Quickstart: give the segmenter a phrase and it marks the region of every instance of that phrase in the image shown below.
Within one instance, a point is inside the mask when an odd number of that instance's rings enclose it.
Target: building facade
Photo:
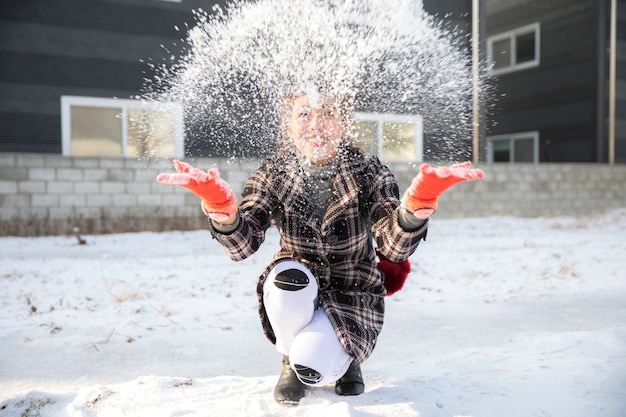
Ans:
[[[88,156],[117,156],[135,157],[139,155],[214,156],[209,149],[190,148],[191,140],[181,135],[180,115],[175,108],[165,116],[161,109],[138,110],[130,98],[140,94],[145,79],[153,75],[146,61],[167,61],[183,43],[186,25],[194,24],[192,10],[225,3],[194,0],[23,0],[0,4],[0,151]],[[422,0],[424,10],[471,34],[473,4],[479,4],[482,59],[492,68],[487,80],[491,88],[486,104],[481,109],[480,160],[490,162],[610,162],[611,152],[616,162],[626,162],[626,15],[626,0]],[[153,133],[170,137],[163,149],[148,149],[141,137],[131,135],[128,126],[138,120],[153,127]],[[423,151],[436,160],[436,152],[425,152],[437,138],[422,138],[417,118],[409,122],[398,120],[397,125],[409,123],[408,138],[417,137],[412,155]],[[76,133],[104,117],[109,119],[97,134],[107,140],[86,136],[84,141],[74,143],[67,138],[68,125]],[[616,45],[610,44],[611,1],[616,1]],[[615,53],[615,82],[611,83],[611,51]],[[614,117],[610,111],[612,96],[615,104]],[[373,126],[376,122],[365,116],[366,121]],[[470,140],[462,145],[471,150]],[[405,161],[392,154],[396,162]],[[611,125],[615,133],[611,142]]]
[[[505,161],[522,162],[609,162],[609,155],[613,147],[615,162],[626,163],[626,29],[626,0],[615,0],[616,10],[614,17],[610,7],[612,0],[485,0],[484,13],[486,24],[486,52],[494,82],[496,99],[488,119],[486,149],[486,160],[490,162]],[[611,44],[610,29],[612,16],[616,25],[616,44]],[[610,59],[615,52],[615,83],[611,82]],[[614,93],[615,115],[609,113],[611,97]],[[615,126],[614,144],[609,139],[611,125]]]
[[[164,47],[177,43],[185,35],[175,29],[193,23],[192,9],[208,3],[192,0],[182,2],[121,0],[57,0],[26,0],[17,2],[3,2],[0,9],[0,152],[17,152],[61,154],[63,150],[61,100],[62,96],[109,99],[120,98],[125,99],[140,94],[144,78],[152,76],[145,60],[157,61],[168,59],[170,54]]]

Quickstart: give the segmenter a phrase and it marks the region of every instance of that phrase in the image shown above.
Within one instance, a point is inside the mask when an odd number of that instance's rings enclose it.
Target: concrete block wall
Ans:
[[[483,180],[463,183],[441,196],[437,217],[457,217],[507,215],[521,217],[556,216],[586,216],[626,208],[626,165],[588,164],[494,164],[479,166],[486,172]]]
[[[160,172],[172,172],[171,161],[148,161],[118,158],[83,158],[52,155],[0,153],[0,235],[19,235],[28,236],[70,234],[76,226],[83,234],[120,232],[204,229],[206,220],[200,209],[198,199],[186,190],[156,183],[155,178]],[[626,165],[575,164],[494,164],[480,166],[486,173],[485,179],[458,185],[440,198],[438,218],[508,215],[527,217],[562,215],[583,216],[626,207]],[[248,176],[261,163],[256,160],[233,160],[205,158],[197,158],[188,162],[204,169],[218,167],[223,177],[239,195]],[[417,172],[417,165],[396,164],[389,166],[396,175],[402,193]]]

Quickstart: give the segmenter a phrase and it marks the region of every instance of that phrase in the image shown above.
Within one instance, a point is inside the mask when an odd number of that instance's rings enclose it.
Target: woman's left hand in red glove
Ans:
[[[402,199],[402,204],[417,217],[422,219],[426,219],[436,211],[438,204],[438,197],[446,190],[457,183],[469,180],[480,179],[484,177],[484,172],[479,169],[475,169],[471,168],[471,162],[463,162],[449,167],[445,166],[437,168],[433,168],[427,163],[421,165],[420,170],[405,193]]]

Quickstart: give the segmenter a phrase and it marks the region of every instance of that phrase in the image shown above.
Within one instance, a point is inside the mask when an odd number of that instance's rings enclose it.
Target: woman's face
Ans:
[[[322,94],[314,100],[310,100],[308,95],[304,94],[295,98],[291,108],[288,132],[298,150],[315,165],[329,165],[336,156],[343,134],[342,119],[336,101]]]

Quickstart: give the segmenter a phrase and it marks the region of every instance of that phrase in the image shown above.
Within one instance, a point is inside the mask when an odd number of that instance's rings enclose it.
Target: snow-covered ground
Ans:
[[[433,220],[428,237],[411,259],[413,271],[404,290],[387,299],[386,325],[373,355],[363,366],[367,392],[359,397],[336,397],[332,387],[310,390],[299,407],[287,408],[276,405],[271,394],[280,369],[280,356],[263,337],[256,312],[255,280],[277,247],[278,235],[273,229],[261,251],[242,263],[231,262],[207,231],[82,236],[88,244],[78,245],[76,237],[0,238],[0,417],[99,416],[336,416],[609,417],[626,417],[626,210],[582,218],[550,218],[524,219],[508,217]]]

